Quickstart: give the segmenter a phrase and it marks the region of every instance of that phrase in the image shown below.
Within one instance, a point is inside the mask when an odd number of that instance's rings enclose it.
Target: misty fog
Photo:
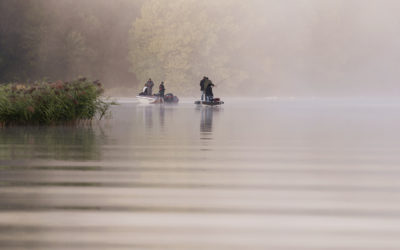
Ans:
[[[165,1],[161,0],[85,0],[81,1],[65,0],[0,0],[0,82],[70,79],[83,76],[101,80],[112,93],[132,95],[139,91],[146,80],[151,77],[157,82],[166,81],[167,90],[178,94],[191,95],[198,93],[198,83],[204,74],[209,76],[217,86],[219,95],[298,96],[358,96],[398,96],[400,91],[398,72],[400,61],[400,29],[399,2],[394,0],[373,1],[353,0],[285,0],[251,0],[247,1],[229,0],[212,1],[178,0]]]

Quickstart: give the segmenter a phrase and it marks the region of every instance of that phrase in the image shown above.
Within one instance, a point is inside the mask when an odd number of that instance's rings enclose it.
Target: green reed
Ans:
[[[93,82],[89,81],[85,78],[80,79],[72,82],[64,82],[60,81],[47,83],[21,84],[12,84],[0,85],[0,125],[4,126],[17,125],[47,125],[64,123],[68,124],[72,124],[83,121],[90,121],[96,117],[100,120],[107,112],[111,104],[105,102],[100,98],[103,90],[101,83],[97,81]]]

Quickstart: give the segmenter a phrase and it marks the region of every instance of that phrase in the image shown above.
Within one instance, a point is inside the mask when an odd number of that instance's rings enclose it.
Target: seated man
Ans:
[[[139,95],[140,96],[146,96],[147,94],[147,87],[144,87],[143,90]]]

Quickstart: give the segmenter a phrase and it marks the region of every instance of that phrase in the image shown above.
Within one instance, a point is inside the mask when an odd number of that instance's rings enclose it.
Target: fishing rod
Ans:
[[[225,78],[219,81],[218,82],[218,86],[222,84],[228,80],[231,80],[229,79],[233,78],[232,74],[231,76]],[[213,86],[216,87],[217,87],[217,85]]]

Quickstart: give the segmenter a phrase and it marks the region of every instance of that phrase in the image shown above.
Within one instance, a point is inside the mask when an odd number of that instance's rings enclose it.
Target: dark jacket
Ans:
[[[200,85],[201,91],[204,91],[205,87],[205,83],[207,80],[207,78],[203,78],[200,82]]]
[[[162,96],[164,96],[165,91],[165,87],[164,84],[160,84],[159,89],[159,94]]]
[[[214,86],[212,82],[212,81],[207,78],[204,83],[204,91],[206,91],[209,85],[210,85]]]
[[[212,88],[214,85],[210,80],[210,82],[207,86],[205,92],[206,96],[213,96],[213,93]]]
[[[146,82],[145,86],[150,87],[148,88],[152,88],[154,86],[154,82],[150,80]]]

